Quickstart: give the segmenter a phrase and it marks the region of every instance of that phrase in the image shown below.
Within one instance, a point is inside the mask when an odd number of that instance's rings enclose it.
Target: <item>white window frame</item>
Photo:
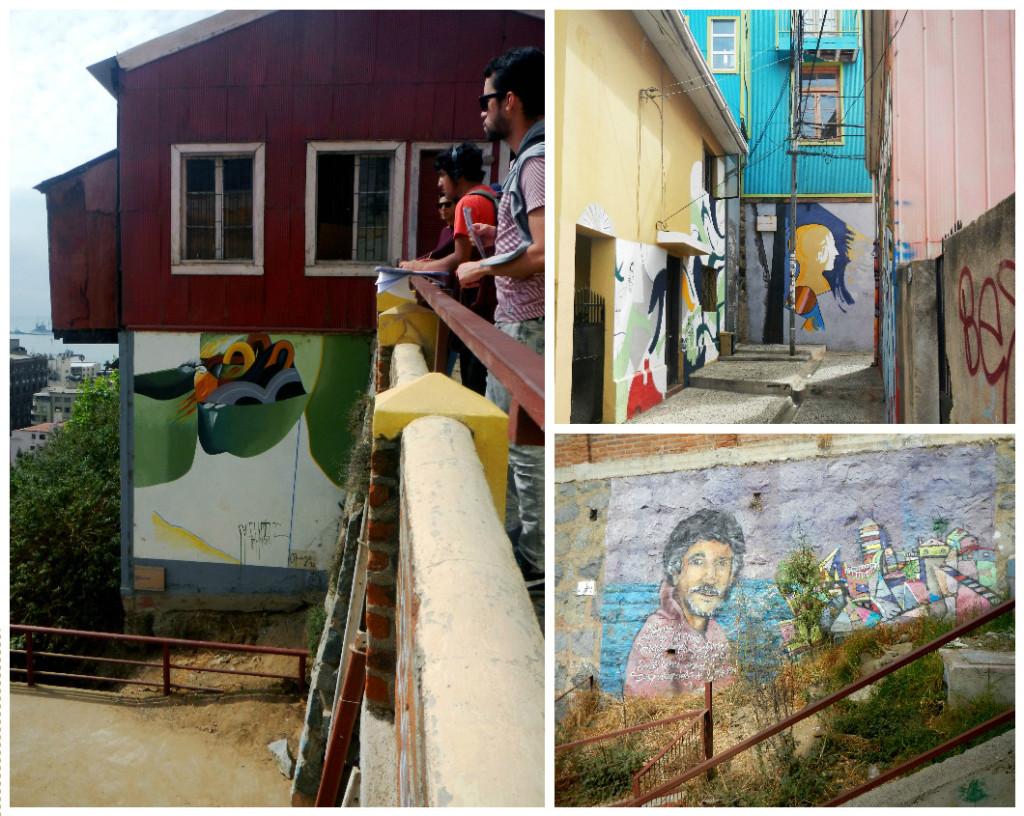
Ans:
[[[840,32],[841,15],[839,10],[831,9],[829,10],[803,10],[804,36],[810,34],[816,37],[820,30],[823,36],[838,36]],[[829,15],[831,15],[831,27],[829,23]],[[822,18],[826,24],[822,27]]]
[[[312,141],[307,143],[305,211],[305,275],[313,277],[326,276],[356,277],[361,276],[376,276],[375,267],[381,265],[379,261],[365,262],[346,260],[316,261],[317,197],[317,162],[319,153],[368,153],[389,154],[392,159],[388,228],[388,264],[400,260],[402,252],[402,230],[404,210],[404,190],[406,174],[406,141]]]
[[[245,143],[210,143],[176,144],[171,147],[171,274],[206,275],[264,275],[265,159],[265,144],[258,142]],[[185,217],[185,196],[184,163],[187,158],[202,156],[247,156],[253,157],[253,261],[228,260],[224,261],[206,259],[190,260],[184,257]]]

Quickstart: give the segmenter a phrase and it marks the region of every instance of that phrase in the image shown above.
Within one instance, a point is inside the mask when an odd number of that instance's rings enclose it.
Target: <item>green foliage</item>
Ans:
[[[308,609],[306,620],[306,646],[312,657],[316,654],[323,631],[326,620],[326,612],[322,604],[316,604]]]
[[[561,806],[578,806],[604,803],[632,793],[632,777],[647,763],[649,752],[631,738],[627,737],[611,744],[592,746],[575,751],[569,755],[560,757],[556,773],[559,778],[557,804]]]
[[[777,587],[792,609],[798,635],[812,645],[818,643],[825,635],[819,625],[828,600],[825,578],[822,574],[816,554],[805,535],[800,532],[795,550],[780,563],[775,578]]]
[[[120,487],[118,371],[110,375],[81,385],[74,409],[74,418],[52,434],[45,448],[22,456],[10,473],[10,616],[11,622],[79,629],[120,631],[124,619],[120,598]]]

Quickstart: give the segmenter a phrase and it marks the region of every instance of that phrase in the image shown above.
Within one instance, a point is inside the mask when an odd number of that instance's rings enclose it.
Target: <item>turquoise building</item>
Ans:
[[[684,17],[751,149],[741,169],[741,240],[739,288],[740,341],[750,343],[788,343],[790,318],[789,249],[793,133],[797,133],[796,294],[796,343],[825,344],[831,350],[872,351],[875,347],[875,317],[874,224],[871,180],[865,168],[863,30],[860,10],[803,10],[795,38],[790,10],[683,10]],[[792,48],[800,48],[799,118],[794,129]]]

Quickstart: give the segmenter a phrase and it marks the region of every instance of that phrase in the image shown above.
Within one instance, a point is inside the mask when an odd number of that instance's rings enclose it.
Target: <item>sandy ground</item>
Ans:
[[[276,766],[266,745],[286,737],[292,757],[296,755],[305,708],[305,695],[277,680],[176,670],[171,681],[225,689],[223,694],[176,692],[164,699],[158,690],[127,685],[121,693],[11,684],[10,805],[16,806],[290,806],[290,782]],[[172,656],[172,663],[293,674],[296,666],[295,658],[193,652]],[[145,669],[135,676],[159,680],[160,669]],[[291,634],[273,645],[296,646]],[[281,632],[271,632],[268,641],[281,640]]]
[[[273,721],[289,726],[289,741],[293,752],[302,721],[291,703],[221,698],[206,705],[193,706],[180,702],[131,702],[107,692],[11,686],[11,806],[289,806],[291,784],[276,767],[265,744],[273,740],[257,735]]]

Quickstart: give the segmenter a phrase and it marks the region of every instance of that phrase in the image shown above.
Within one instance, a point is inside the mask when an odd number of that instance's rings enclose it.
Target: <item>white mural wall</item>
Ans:
[[[337,535],[341,490],[339,457],[347,454],[347,430],[338,431],[359,388],[365,389],[368,357],[361,352],[366,339],[319,335],[138,333],[134,335],[134,553],[137,558],[323,570],[328,566]]]
[[[621,422],[662,402],[671,377],[667,367],[668,297],[679,297],[680,325],[675,333],[679,338],[679,353],[685,375],[718,358],[718,332],[724,320],[725,300],[725,208],[723,202],[712,200],[703,189],[702,163],[693,164],[690,182],[691,237],[712,249],[710,254],[680,259],[680,292],[669,292],[669,256],[666,250],[656,246],[618,239],[616,245],[613,362],[613,376],[616,392],[616,421]],[[710,291],[710,301],[706,310],[702,305],[702,293]]]

